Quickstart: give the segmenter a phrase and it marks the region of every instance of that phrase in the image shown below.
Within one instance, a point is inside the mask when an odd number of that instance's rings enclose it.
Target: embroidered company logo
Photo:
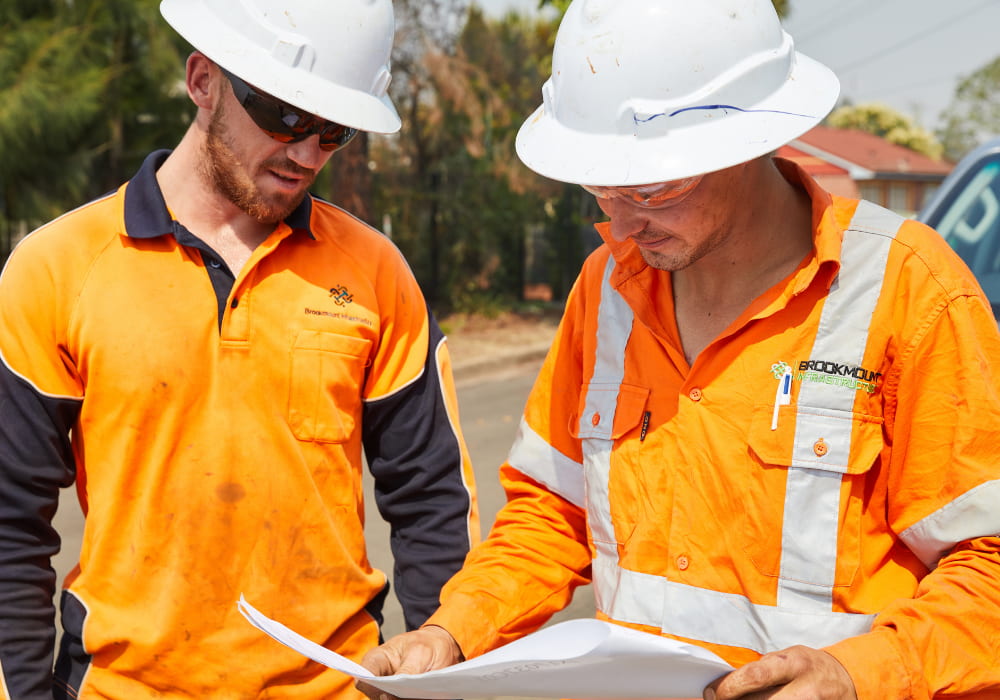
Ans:
[[[353,301],[353,297],[345,287],[341,285],[340,286],[334,287],[329,290],[330,296],[338,306],[344,306],[351,303]]]
[[[879,380],[883,374],[862,367],[822,360],[807,360],[798,362],[797,373],[793,373],[793,377],[796,381],[827,384],[865,392],[871,394],[875,392]],[[779,380],[786,371],[790,369],[787,363],[779,362],[771,365],[771,373]]]
[[[786,372],[787,372],[791,369],[788,364],[782,361],[779,361],[771,366],[771,372],[775,379],[780,380],[782,379]]]

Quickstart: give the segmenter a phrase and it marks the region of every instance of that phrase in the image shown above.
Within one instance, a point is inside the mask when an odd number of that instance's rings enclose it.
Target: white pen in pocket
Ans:
[[[772,431],[777,429],[779,412],[779,407],[783,405],[789,405],[791,402],[791,394],[792,372],[791,367],[786,367],[783,374],[780,376],[776,393],[773,413],[771,427]]]

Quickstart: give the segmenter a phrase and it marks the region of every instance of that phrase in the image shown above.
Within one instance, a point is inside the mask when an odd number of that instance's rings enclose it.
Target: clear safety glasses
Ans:
[[[315,134],[319,134],[319,146],[326,151],[333,151],[349,142],[357,133],[357,129],[326,120],[301,110],[266,93],[259,91],[241,79],[220,66],[221,71],[229,81],[238,101],[257,126],[274,139],[283,143],[294,143],[305,139]]]
[[[680,197],[688,193],[695,188],[702,179],[701,175],[683,179],[665,182],[633,186],[605,186],[583,185],[583,189],[600,199],[623,199],[642,207],[655,207],[663,205],[669,201]]]

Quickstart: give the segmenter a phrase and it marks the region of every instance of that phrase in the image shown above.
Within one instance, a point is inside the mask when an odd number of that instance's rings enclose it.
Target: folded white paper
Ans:
[[[435,671],[413,675],[374,676],[364,667],[313,642],[260,613],[241,596],[237,608],[251,624],[283,644],[316,661],[401,698],[443,699],[500,696],[591,699],[620,698],[699,698],[705,685],[734,668],[718,656],[703,648],[593,619],[581,619],[558,623],[473,659]]]

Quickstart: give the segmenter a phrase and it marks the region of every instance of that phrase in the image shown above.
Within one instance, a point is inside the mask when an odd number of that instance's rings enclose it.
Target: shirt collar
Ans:
[[[168,149],[153,151],[145,159],[136,175],[125,185],[124,202],[124,221],[126,234],[133,238],[151,238],[174,233],[174,224],[156,179],[156,172],[171,153]],[[285,223],[293,230],[301,230],[311,238],[315,238],[310,228],[312,201],[311,196],[307,196],[285,219]]]
[[[833,263],[839,269],[841,246],[844,232],[849,225],[853,207],[835,206],[834,196],[819,185],[799,164],[787,159],[775,157],[774,162],[784,178],[805,191],[810,199],[812,211],[812,225],[815,256],[818,264]],[[847,219],[843,218],[846,211]]]

